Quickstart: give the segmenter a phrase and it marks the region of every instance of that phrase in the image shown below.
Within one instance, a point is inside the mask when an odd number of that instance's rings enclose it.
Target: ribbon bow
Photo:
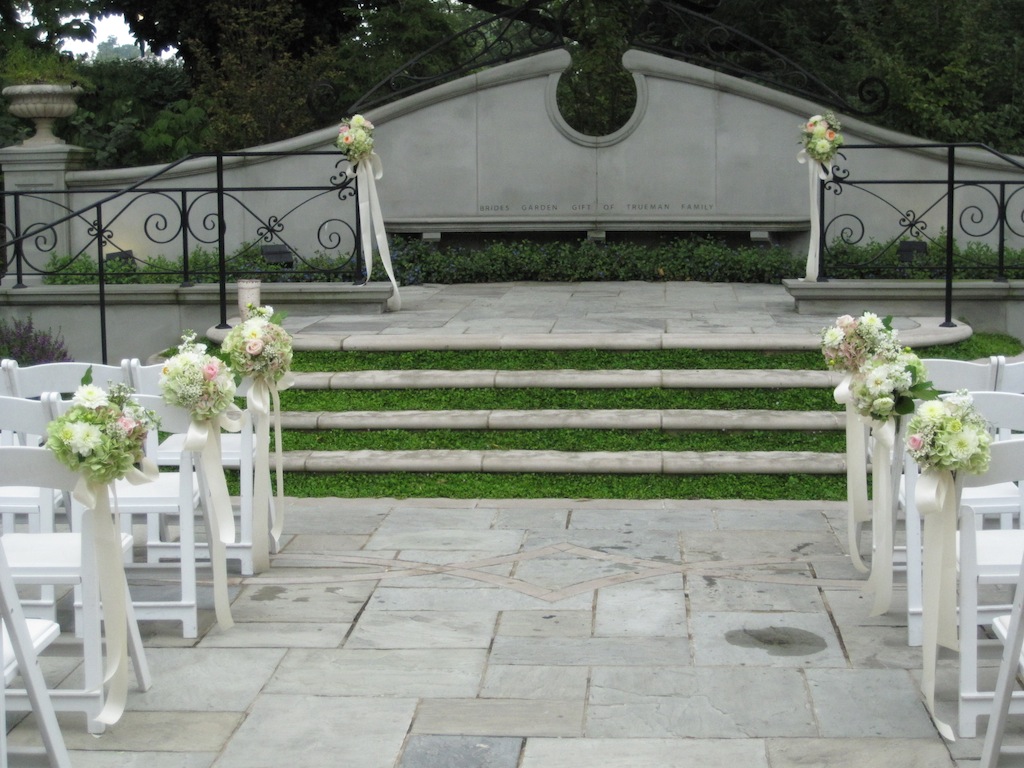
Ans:
[[[955,740],[951,726],[935,718],[934,706],[936,667],[939,646],[958,651],[957,622],[957,574],[956,541],[958,506],[955,479],[951,471],[930,469],[924,472],[918,480],[915,495],[916,504],[924,521],[923,538],[923,598],[922,613],[923,635],[923,665],[921,687],[927,706],[940,733],[948,740]]]
[[[215,611],[218,624],[225,631],[233,626],[227,585],[226,544],[233,543],[235,539],[233,512],[222,465],[220,443],[220,431],[238,432],[241,428],[242,411],[233,404],[212,420],[202,420],[192,419],[184,442],[184,448],[199,454],[201,468],[209,489],[210,504],[208,509],[204,506],[208,535],[208,543],[212,570]]]
[[[860,555],[860,534],[863,524],[871,520],[871,512],[868,502],[866,472],[866,431],[864,422],[854,408],[851,387],[852,375],[846,375],[834,391],[834,398],[837,403],[845,406],[846,418],[846,444],[848,519],[848,546],[852,562],[855,568],[862,573],[868,573],[869,569]]]
[[[105,659],[102,685],[108,686],[103,709],[96,718],[98,722],[108,725],[118,723],[126,706],[128,684],[127,615],[126,604],[128,589],[122,556],[121,537],[114,523],[110,502],[112,484],[94,482],[82,475],[72,492],[73,497],[85,507],[82,522],[83,548],[92,545],[95,555],[99,592],[104,615]],[[136,486],[156,480],[158,468],[151,460],[144,458],[141,463],[141,469],[132,467],[124,478]]]
[[[255,571],[265,570],[269,565],[268,552],[279,550],[285,511],[283,473],[283,462],[279,391],[289,388],[295,382],[290,374],[286,374],[277,381],[267,377],[255,378],[246,395],[248,410],[252,413],[255,439],[255,446],[253,502],[253,566]],[[270,468],[269,463],[270,431],[271,419],[275,430],[275,459],[277,486],[277,503],[271,506]],[[272,518],[268,527],[268,511]]]
[[[808,165],[809,175],[810,220],[811,229],[805,280],[810,281],[817,281],[819,272],[820,252],[820,232],[818,186],[818,181],[829,181],[832,177],[832,171],[828,165],[812,159],[807,153],[805,149],[801,149],[797,156],[799,163]]]
[[[384,221],[375,182],[383,176],[382,164],[376,152],[369,155],[359,160],[353,169],[357,184],[361,248],[366,270],[367,280],[372,271],[373,251],[370,236],[370,229],[372,228],[383,267],[393,287],[393,294],[387,301],[388,310],[396,311],[401,308],[401,300],[396,279],[394,274]]]

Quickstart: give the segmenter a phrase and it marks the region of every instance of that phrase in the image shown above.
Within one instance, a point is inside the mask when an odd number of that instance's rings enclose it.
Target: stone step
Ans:
[[[845,472],[845,455],[832,453],[769,451],[735,452],[695,451],[577,452],[533,450],[432,450],[286,451],[283,456],[283,469],[296,472],[432,472],[671,474],[755,473],[760,474],[835,474]],[[581,410],[550,409],[546,410],[343,411],[284,412],[281,426],[291,430],[476,429],[482,430],[541,429],[778,430],[840,430],[845,425],[843,413],[823,411],[803,412],[762,410],[615,409]],[[842,377],[831,371],[776,370],[676,370],[475,370],[387,370],[294,373],[294,390],[367,390],[499,388],[606,389],[664,388],[668,389],[833,388]]]
[[[317,473],[336,472],[480,472],[489,473],[666,474],[678,475],[738,473],[751,474],[840,474],[845,472],[845,454],[833,453],[769,451],[761,452],[675,452],[662,451],[603,452],[441,450],[384,451],[362,450],[358,451],[288,451],[283,456],[284,471]]]
[[[805,388],[833,388],[840,382],[842,375],[837,372],[823,371],[759,369],[755,370],[687,369],[647,370],[476,370],[455,371],[443,370],[377,370],[338,372],[294,372],[294,388],[312,390],[470,388],[533,388],[600,389],[656,388],[676,389]]]
[[[284,412],[281,417],[282,426],[287,429],[304,430],[350,429],[367,430],[401,429],[412,430],[448,429],[482,430],[585,429],[718,430],[801,430],[824,431],[839,430],[845,428],[845,416],[842,412],[813,411],[642,409],[565,410],[536,410],[349,411]]]

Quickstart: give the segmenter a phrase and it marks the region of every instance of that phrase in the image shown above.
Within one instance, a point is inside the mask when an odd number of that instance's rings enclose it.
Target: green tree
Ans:
[[[118,44],[116,36],[109,36],[107,40],[98,44],[93,59],[96,61],[101,61],[115,59],[132,59],[141,58],[142,54],[138,46],[131,44]]]

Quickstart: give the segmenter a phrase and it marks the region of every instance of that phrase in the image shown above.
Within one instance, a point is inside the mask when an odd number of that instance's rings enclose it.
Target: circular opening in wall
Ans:
[[[559,78],[556,93],[556,101],[559,112],[567,125],[584,136],[599,137],[609,136],[625,126],[635,111],[638,97],[636,84],[633,75],[622,66],[621,57],[599,57],[578,46],[569,49],[573,58],[569,67]]]

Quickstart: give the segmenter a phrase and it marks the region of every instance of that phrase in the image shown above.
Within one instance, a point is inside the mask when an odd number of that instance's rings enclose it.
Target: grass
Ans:
[[[588,370],[657,369],[799,369],[822,370],[826,367],[819,351],[770,351],[677,349],[625,351],[597,350],[465,350],[389,352],[296,351],[292,368],[297,371],[337,371],[430,369],[453,370],[537,370],[570,369]],[[1024,347],[1018,339],[1004,334],[976,333],[969,339],[950,345],[915,349],[922,358],[936,357],[970,360],[999,355],[1013,356],[1024,352]]]
[[[713,410],[757,409],[806,411],[839,409],[830,389],[707,389],[703,390],[642,388],[636,389],[485,389],[354,390],[287,390],[281,393],[281,409],[290,411],[479,410],[582,409],[690,409]]]
[[[814,475],[583,475],[528,473],[504,474],[472,473],[393,473],[383,474],[361,473],[288,473],[285,482],[286,494],[299,497],[382,498],[472,498],[663,499],[840,500],[846,499],[846,476]]]
[[[844,432],[780,431],[697,431],[678,433],[655,430],[558,429],[536,430],[392,430],[367,431],[327,430],[297,432],[289,431],[283,435],[284,450],[352,451],[357,450],[546,450],[575,452],[586,451],[794,451],[845,452],[845,436]]]
[[[285,484],[288,495],[318,497],[560,498],[814,500],[839,501],[846,499],[846,476],[731,474],[697,475],[639,475],[516,473],[340,473],[287,473]],[[493,389],[286,391],[281,394],[282,409],[290,411],[568,409],[697,409],[838,410],[830,389],[625,389],[611,390]],[[839,452],[845,450],[843,433],[772,431],[701,431],[670,433],[647,430],[558,430],[526,431],[399,430],[302,432],[288,430],[283,437],[286,450],[329,450],[450,448],[454,449],[643,450],[797,450]],[[803,369],[822,370],[826,367],[818,351],[774,352],[681,349],[640,351],[576,350],[565,351],[519,350],[381,352],[296,352],[293,365],[295,371],[441,370]],[[1020,341],[1007,335],[979,333],[954,345],[915,349],[921,358],[982,359],[993,355],[1018,356],[1024,349]]]

